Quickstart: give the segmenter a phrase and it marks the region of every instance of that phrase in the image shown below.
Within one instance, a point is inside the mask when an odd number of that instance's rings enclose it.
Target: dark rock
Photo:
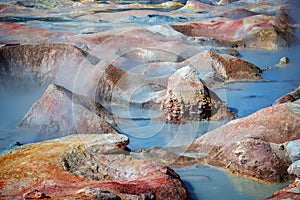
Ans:
[[[75,94],[68,90],[60,86],[51,83],[43,95],[32,107],[27,113],[18,126],[22,127],[40,129],[44,133],[57,133],[65,135],[66,134],[87,133],[119,133],[113,128],[114,122],[115,124],[113,115],[102,106],[94,100],[90,98]]]

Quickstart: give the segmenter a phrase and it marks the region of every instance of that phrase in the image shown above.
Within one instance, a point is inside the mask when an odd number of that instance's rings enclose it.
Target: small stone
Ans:
[[[288,65],[286,64],[289,64],[290,60],[289,62],[289,58],[285,57],[282,57],[277,65],[278,66],[284,67]]]
[[[41,192],[38,190],[34,190],[29,192],[28,192],[23,195],[24,199],[37,199],[52,198],[50,197],[45,195],[45,193]]]

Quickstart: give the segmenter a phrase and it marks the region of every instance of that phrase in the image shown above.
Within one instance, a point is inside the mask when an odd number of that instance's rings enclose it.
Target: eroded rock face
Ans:
[[[119,133],[113,128],[114,122],[115,124],[113,115],[102,106],[94,100],[90,98],[75,94],[68,90],[60,86],[51,83],[41,98],[35,103],[22,120],[19,125],[21,127],[40,129],[41,132],[46,133],[57,133],[65,135],[68,134],[73,134],[80,133],[78,134],[99,133]]]
[[[185,120],[197,120],[220,119],[229,119],[234,117],[234,114],[230,110],[226,108],[226,104],[219,99],[217,95],[206,87],[193,68],[187,66],[182,68],[177,71],[169,78],[168,83],[167,94],[162,102],[162,108],[164,109],[166,122],[179,123]]]
[[[287,174],[287,170],[291,162],[286,149],[286,142],[292,141],[300,138],[299,125],[300,115],[299,111],[300,105],[298,100],[294,103],[287,103],[269,107],[260,110],[253,114],[243,118],[235,120],[202,136],[196,140],[188,149],[211,155],[206,160],[211,164],[221,166],[228,168],[231,172],[267,182],[279,182],[286,181],[292,177]]]
[[[293,31],[289,24],[288,18],[284,13],[275,17],[266,15],[257,15],[235,20],[233,20],[226,18],[216,18],[202,21],[198,22],[189,22],[180,24],[176,24],[172,25],[174,29],[188,36],[200,37],[203,36],[208,37],[212,37],[224,42],[225,45],[229,45],[244,48],[244,47],[251,48],[277,49],[286,48],[294,39]]]
[[[78,198],[97,199],[98,196],[104,195],[124,199],[132,199],[131,197],[146,199],[151,196],[151,199],[187,199],[187,192],[182,183],[178,175],[171,169],[160,164],[131,157],[126,150],[126,145],[130,142],[126,136],[118,134],[106,134],[102,135],[96,134],[80,134],[23,146],[9,153],[5,154],[0,157],[1,164],[0,168],[1,198],[10,199],[21,199],[24,193],[35,190],[42,192],[54,199],[69,198]],[[75,157],[70,157],[71,153],[75,153]]]

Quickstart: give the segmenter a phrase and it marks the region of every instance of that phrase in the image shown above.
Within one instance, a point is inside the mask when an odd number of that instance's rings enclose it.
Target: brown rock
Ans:
[[[221,101],[217,95],[206,87],[193,68],[187,66],[178,70],[169,78],[168,83],[167,93],[162,102],[162,107],[165,112],[165,117],[167,122],[179,123],[185,120],[206,120],[211,119],[213,120],[233,118],[235,115],[228,109],[226,107],[225,103]]]
[[[59,133],[63,135],[81,133],[79,134],[98,133],[119,133],[111,126],[114,125],[114,116],[102,106],[94,100],[90,98],[75,94],[68,90],[60,86],[53,84],[51,84],[40,99],[35,103],[22,120],[18,126],[22,127],[40,129],[41,132],[46,133]]]
[[[0,180],[1,186],[0,198],[11,199],[20,199],[25,191],[30,191],[34,189],[41,191],[55,199],[79,198],[88,193],[99,194],[97,191],[104,189],[118,196],[123,199],[130,199],[130,195],[137,196],[153,195],[155,199],[187,199],[187,192],[182,183],[178,175],[171,169],[160,164],[132,157],[124,150],[129,141],[126,136],[118,134],[106,134],[102,135],[96,134],[79,134],[57,139],[23,146],[9,153],[5,154],[0,157]],[[89,191],[85,188],[94,188]]]
[[[276,105],[284,103],[298,101],[296,100],[300,99],[300,87],[297,88],[293,91],[285,95],[284,95],[276,100],[274,101],[273,105]]]
[[[208,161],[209,163],[227,168],[232,172],[268,182],[280,182],[292,178],[287,175],[287,170],[291,162],[285,147],[285,142],[300,139],[299,114],[300,103],[296,101],[295,103],[289,103],[268,107],[260,110],[253,114],[243,118],[232,121],[221,127],[207,133],[196,140],[188,149],[193,150],[201,153],[205,153],[209,154]]]
[[[249,62],[236,57],[225,54],[218,54],[211,51],[206,50],[200,53],[199,53],[183,62],[181,63],[189,64],[193,66],[210,88],[211,87],[222,85],[227,82],[240,81],[247,80],[258,80],[262,78],[262,71],[255,65]]]

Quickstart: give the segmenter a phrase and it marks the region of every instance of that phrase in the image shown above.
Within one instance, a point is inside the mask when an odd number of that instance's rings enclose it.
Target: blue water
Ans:
[[[277,51],[255,50],[246,49],[240,51],[242,58],[251,62],[262,68],[272,68],[263,72],[263,80],[251,82],[238,82],[226,84],[223,88],[214,90],[237,114],[239,118],[249,115],[258,110],[272,104],[274,100],[300,86],[300,45],[296,42],[291,48]],[[142,110],[132,109],[125,115],[130,118],[120,120],[117,129],[121,132],[129,136],[130,140],[129,148],[133,149],[146,148],[155,146],[170,147],[174,147],[189,144],[196,138],[212,130],[225,124],[225,121],[217,122],[194,122],[180,125],[166,124],[156,119],[160,115],[147,110]],[[193,199],[206,200],[222,199],[239,200],[259,200],[271,195],[274,191],[286,185],[280,185],[264,184],[244,178],[229,174],[219,169],[212,167],[199,165],[174,169],[179,174],[191,193]],[[22,82],[14,84],[12,83],[0,88],[0,152],[6,151],[16,147],[15,143],[18,142],[25,144],[46,140],[58,136],[48,135],[44,135],[35,130],[30,130],[15,128],[32,105],[44,92],[45,86],[39,86],[35,84],[27,84]],[[38,27],[42,26],[54,30],[62,30],[67,29],[72,31],[76,31],[84,29],[93,28],[99,31],[116,28],[107,22],[64,18],[66,19],[63,23],[58,21],[34,20],[23,19],[20,23],[33,25]],[[291,63],[286,67],[283,68],[275,66],[284,55],[290,58]],[[136,25],[143,23],[148,20],[150,25],[157,23],[152,19],[144,18],[139,18]],[[296,9],[291,9],[291,16],[300,21],[299,11]],[[294,0],[292,8],[299,8],[300,1]],[[123,111],[116,109],[114,113],[124,117]],[[175,18],[168,18],[172,23],[177,20],[182,20]],[[300,31],[296,30],[297,35],[300,36]],[[214,3],[217,1],[207,1],[204,1]],[[158,23],[164,23],[163,20]],[[133,24],[126,24],[129,26]]]

